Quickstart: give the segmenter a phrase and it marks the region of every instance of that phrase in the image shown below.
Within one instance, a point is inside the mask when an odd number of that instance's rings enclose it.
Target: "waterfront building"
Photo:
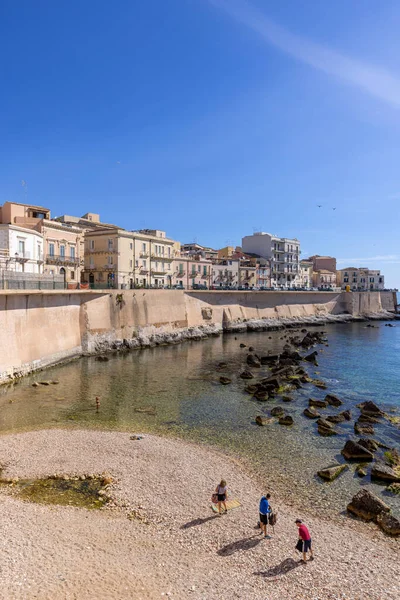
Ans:
[[[64,283],[75,284],[80,283],[80,273],[83,262],[83,234],[80,228],[57,222],[51,220],[50,210],[44,207],[18,203],[7,202],[1,207],[0,218],[2,223],[16,224],[26,229],[30,229],[42,235],[43,239],[42,255],[43,275],[62,276]]]
[[[337,269],[336,258],[328,256],[313,255],[306,260],[311,261],[313,266],[313,271],[326,270],[335,273]]]
[[[252,253],[271,261],[271,287],[288,288],[299,286],[300,258],[300,242],[295,238],[283,238],[264,232],[257,232],[250,236],[246,236],[242,238],[242,248],[245,253]]]
[[[214,261],[211,274],[212,286],[214,289],[223,288],[237,288],[239,284],[239,266],[240,262],[239,259],[225,259]]]
[[[2,280],[12,278],[14,273],[42,274],[44,258],[43,251],[44,243],[43,236],[40,232],[13,224],[0,224],[0,267]]]
[[[160,230],[150,230],[128,231],[114,227],[110,228],[106,227],[85,231],[85,257],[84,280],[95,287],[131,288],[136,287],[171,287],[173,282],[173,275],[172,264],[177,252],[177,242],[166,237],[165,232]]]
[[[198,255],[206,259],[211,260],[218,259],[218,251],[211,248],[212,247],[202,246],[196,242],[191,243],[181,244],[180,250],[182,254],[186,254],[192,256]]]
[[[312,282],[313,280],[313,287],[320,289],[329,289],[336,288],[337,283],[336,282],[336,272],[333,272],[326,269],[320,269],[316,271],[313,271]]]
[[[299,267],[299,287],[306,289],[311,289],[313,286],[313,262],[309,259],[305,260],[300,260]]]
[[[376,291],[385,289],[384,282],[384,277],[379,270],[370,270],[366,267],[357,268],[355,267],[346,267],[348,268],[341,269],[337,271],[337,285],[343,289],[349,286],[351,290],[358,291]]]
[[[191,255],[180,254],[175,257],[172,263],[172,270],[173,274],[172,279],[172,284],[174,287],[186,289],[202,289],[211,287],[211,282],[212,262],[198,255],[190,256]]]

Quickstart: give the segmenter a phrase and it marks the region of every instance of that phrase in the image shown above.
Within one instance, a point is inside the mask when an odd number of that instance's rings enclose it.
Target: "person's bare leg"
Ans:
[[[227,512],[227,508],[226,501],[223,501],[223,505],[224,505],[225,512]]]
[[[306,560],[306,552],[303,551],[303,562],[306,562],[307,558]]]

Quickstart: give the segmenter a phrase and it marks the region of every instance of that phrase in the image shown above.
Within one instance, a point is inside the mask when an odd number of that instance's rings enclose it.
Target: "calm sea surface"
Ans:
[[[375,327],[366,327],[365,323],[324,326],[330,346],[319,346],[318,368],[305,363],[311,375],[326,381],[328,388],[326,392],[310,384],[291,394],[295,400],[291,403],[282,403],[279,398],[266,402],[255,401],[244,390],[246,382],[237,377],[245,365],[247,350],[239,347],[240,342],[251,345],[262,354],[281,350],[285,342],[282,338],[285,332],[269,332],[229,335],[204,341],[137,351],[125,354],[110,355],[108,362],[100,362],[92,358],[86,358],[25,378],[16,385],[0,387],[0,432],[14,432],[46,427],[94,427],[125,430],[134,433],[152,432],[175,436],[221,447],[241,458],[256,470],[267,488],[279,491],[285,501],[340,512],[362,484],[381,495],[398,512],[400,499],[388,494],[383,486],[370,482],[369,477],[360,481],[352,468],[332,484],[321,483],[315,472],[335,460],[343,463],[340,451],[348,437],[354,437],[353,424],[359,412],[355,404],[368,399],[374,400],[391,415],[400,415],[400,320],[392,327],[386,327],[384,322],[372,323]],[[339,436],[323,438],[316,433],[316,424],[303,416],[302,412],[308,403],[308,398],[323,398],[328,390],[341,397],[354,416],[352,422],[337,426]],[[275,405],[282,405],[295,421],[294,427],[283,427],[276,423],[263,428],[255,425],[255,416],[269,412]],[[391,447],[400,445],[400,427],[385,421],[375,427],[375,437]],[[232,385],[221,386],[216,365],[225,360],[229,368],[222,374],[232,376]],[[33,381],[58,380],[58,385],[32,387]],[[269,374],[267,367],[253,370],[258,378]],[[100,396],[100,411],[95,411],[95,396]],[[338,409],[321,409],[321,414],[334,414]],[[216,480],[224,474],[216,473]]]

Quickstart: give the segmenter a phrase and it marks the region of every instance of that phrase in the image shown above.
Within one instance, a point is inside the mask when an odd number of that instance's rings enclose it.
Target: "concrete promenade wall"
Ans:
[[[355,315],[366,315],[384,310],[394,310],[394,295],[390,292],[351,293],[321,292],[257,292],[150,290],[72,291],[0,291],[0,382],[7,381],[29,372],[84,353],[94,351],[97,342],[130,339],[139,333],[170,332],[178,329],[214,324],[222,326],[230,322],[250,319],[311,317],[317,315],[345,313]]]

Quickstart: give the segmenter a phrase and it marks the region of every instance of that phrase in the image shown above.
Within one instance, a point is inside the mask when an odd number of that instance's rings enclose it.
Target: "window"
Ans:
[[[108,239],[108,250],[113,250],[113,239]]]
[[[171,249],[172,248],[168,247],[168,257],[172,256],[171,255]]]
[[[41,245],[39,244],[37,244],[37,256],[39,260],[41,257],[41,253],[42,253],[41,249]]]
[[[143,268],[146,268],[147,264],[147,261],[146,260],[142,260],[142,264]]]
[[[171,264],[169,263],[167,263],[167,270],[170,270],[171,268]]]
[[[192,274],[195,274],[196,272],[196,267],[193,263],[192,268]]]
[[[207,274],[207,266],[204,265],[203,268],[203,276],[206,276]]]
[[[130,250],[133,250],[133,243],[130,243]]]
[[[139,261],[137,260],[135,260],[135,267],[138,267],[139,265]]]
[[[202,272],[201,271],[201,265],[198,265],[198,273]]]
[[[70,256],[73,260],[75,257],[75,247],[71,246],[70,249]]]
[[[146,243],[142,243],[142,251],[145,252],[146,252]]]
[[[21,240],[19,240],[18,243],[18,253],[23,256],[25,252],[25,241]]]
[[[54,255],[54,243],[50,243],[49,246],[49,255],[53,257]]]
[[[113,265],[113,258],[112,256],[108,256],[108,264],[109,266]]]
[[[65,257],[65,245],[60,245],[60,255],[61,257]]]
[[[89,243],[89,248],[90,250],[94,250],[95,248],[95,242],[94,240],[90,240]]]
[[[72,280],[76,279],[75,278],[75,271],[71,271],[70,274],[71,281]]]
[[[179,264],[179,272],[182,273],[183,273],[183,264]]]
[[[133,266],[133,260],[130,260],[130,268],[134,267]]]

